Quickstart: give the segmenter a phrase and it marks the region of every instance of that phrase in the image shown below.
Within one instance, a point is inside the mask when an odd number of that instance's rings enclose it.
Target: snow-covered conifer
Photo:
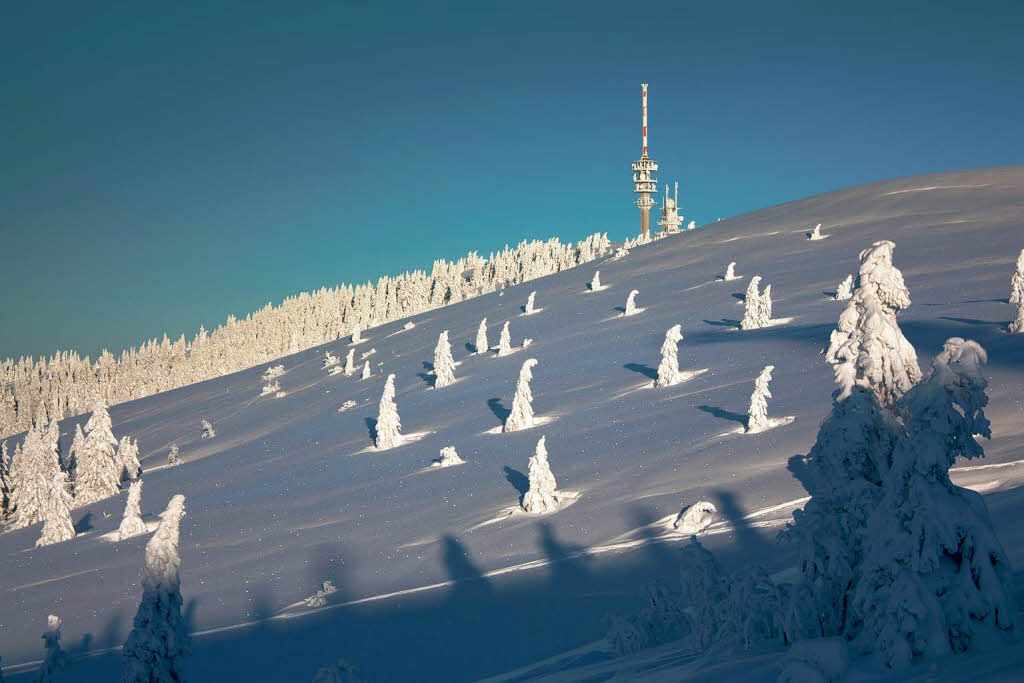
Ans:
[[[1024,304],[1024,249],[1022,249],[1017,259],[1015,271],[1011,278],[1011,290],[1009,298],[1009,304],[1020,305]]]
[[[750,281],[747,288],[744,300],[745,308],[744,314],[739,327],[744,330],[757,329],[766,326],[770,319],[765,317],[765,313],[770,311],[770,302],[767,307],[761,301],[762,296],[759,290],[761,276],[753,276]]]
[[[535,302],[536,291],[532,291],[529,295],[524,309],[525,314],[528,315],[535,313],[538,310],[534,308]]]
[[[517,383],[511,411],[506,420],[503,428],[503,432],[511,432],[529,428],[534,425],[534,414],[532,406],[532,395],[530,384],[532,377],[532,370],[539,362],[532,358],[526,360],[522,365]]]
[[[16,527],[24,527],[39,521],[45,522],[49,519],[54,526],[50,533],[57,537],[63,532],[61,524],[61,510],[65,517],[69,517],[70,498],[68,493],[66,473],[60,468],[57,454],[45,432],[45,426],[36,421],[25,435],[20,452],[16,451],[12,469],[13,490],[10,505],[17,514]]]
[[[369,361],[364,361],[364,365],[362,370],[361,379],[365,380],[371,377],[371,369]]]
[[[136,479],[141,471],[141,465],[138,459],[138,444],[126,435],[119,442],[115,457],[120,470],[119,482]]]
[[[10,475],[10,458],[9,456],[7,442],[0,442],[0,521],[8,514],[9,504],[9,498],[11,490]]]
[[[85,438],[80,451],[76,456],[74,487],[76,508],[113,495],[117,492],[121,478],[121,465],[115,457],[118,443],[111,431],[111,422],[105,400],[99,396],[94,405],[92,414],[85,427]]]
[[[822,235],[820,231],[822,226],[823,225],[819,223],[813,228],[811,232],[808,236],[808,240],[814,241],[824,239],[828,235]]]
[[[209,421],[204,418],[201,422],[202,433],[201,438],[206,439],[215,437],[216,435],[215,429]]]
[[[681,512],[673,524],[673,528],[681,534],[692,536],[698,533],[711,524],[717,511],[715,505],[709,501],[700,501],[689,506]]]
[[[354,359],[355,349],[349,349],[346,359],[345,363],[344,370],[346,376],[352,376],[355,372]]]
[[[434,372],[435,376],[434,389],[446,387],[455,381],[454,375],[455,363],[452,354],[447,329],[440,334],[434,353]]]
[[[340,362],[339,358],[335,356],[329,351],[325,351],[325,356],[323,366],[324,368],[328,368],[332,367],[336,365]]]
[[[362,342],[361,329],[357,324],[353,330],[351,336],[351,344],[357,344]]]
[[[696,225],[695,220],[691,220],[687,225],[687,230],[691,230],[695,229]]]
[[[44,496],[41,502],[40,516],[43,522],[41,535],[34,546],[40,547],[69,540],[75,538],[75,532],[70,513],[71,499],[67,486],[68,482],[66,474],[55,463],[50,467],[49,484],[44,490]]]
[[[661,361],[658,368],[658,373],[654,386],[661,388],[668,387],[678,383],[681,377],[678,364],[678,344],[683,338],[680,324],[676,324],[667,330],[661,349]]]
[[[142,479],[137,479],[130,485],[122,520],[116,533],[118,541],[146,533],[148,530],[141,516],[141,495]]]
[[[475,353],[480,354],[486,353],[489,349],[489,346],[487,338],[487,319],[485,316],[479,324],[476,336],[475,345]]]
[[[768,385],[772,378],[772,372],[775,366],[769,365],[764,367],[755,381],[755,387],[750,400],[750,406],[748,412],[748,419],[745,431],[749,433],[756,433],[769,428],[771,424],[767,414],[767,399],[772,396]]]
[[[598,291],[603,289],[600,279],[600,271],[596,270],[592,279],[589,285],[590,291]]]
[[[62,636],[61,631],[62,621],[57,615],[47,615],[47,630],[42,636],[46,653],[36,679],[37,683],[52,683],[58,679],[57,673],[70,665],[70,658],[67,653],[62,650],[60,643]]]
[[[179,494],[171,498],[155,533],[146,546],[142,583],[143,593],[131,632],[123,648],[125,683],[143,683],[183,681],[185,677],[184,665],[189,649],[188,635],[181,608],[179,537],[180,520],[185,514],[183,495]]]
[[[728,265],[723,279],[726,281],[731,281],[736,280],[741,278],[735,274],[735,268],[736,262],[730,262]]]
[[[379,404],[378,416],[376,426],[376,448],[381,449],[391,448],[401,444],[401,424],[395,400],[395,374],[388,374]]]
[[[909,294],[900,271],[892,265],[893,242],[880,241],[860,253],[861,262],[853,296],[840,315],[837,328],[831,334],[826,359],[833,367],[841,398],[848,396],[853,386],[866,386],[874,392],[882,407],[891,408],[900,397],[921,378],[915,350],[899,329],[895,313],[910,305]]]
[[[1024,332],[1024,299],[1018,305],[1014,320],[1010,324],[1008,327],[1008,331],[1012,333],[1020,333]]]
[[[498,354],[500,356],[504,356],[512,353],[510,342],[509,321],[506,321],[503,326],[500,334]]]
[[[167,464],[170,466],[175,466],[180,464],[179,446],[175,443],[172,443],[169,449],[167,460]]]
[[[441,468],[464,464],[466,462],[458,455],[454,446],[449,445],[440,449],[440,458],[432,463],[432,466]]]
[[[978,493],[952,485],[948,473],[957,457],[978,458],[985,454],[975,435],[991,438],[989,423],[984,414],[987,382],[980,371],[987,354],[976,342],[951,337],[937,356],[928,376],[899,399],[898,412],[905,417],[905,429],[899,432],[891,457],[891,468],[884,475],[882,502],[872,512],[865,532],[863,576],[852,599],[856,622],[864,626],[857,642],[891,667],[903,667],[919,659],[930,659],[1008,640],[1014,634],[1016,617],[1012,572],[1004,552],[992,528],[984,500]]]
[[[853,277],[850,273],[838,286],[834,298],[836,300],[848,300],[852,298],[853,294]]]
[[[629,293],[625,306],[623,316],[629,316],[634,315],[642,311],[643,309],[637,307],[635,303],[635,299],[638,294],[638,290],[634,289]]]
[[[275,394],[280,391],[280,386],[279,382],[275,381],[270,381],[262,387],[261,392],[261,396]]]
[[[534,455],[530,458],[528,474],[529,482],[529,490],[523,495],[522,506],[526,512],[538,514],[552,512],[558,509],[558,497],[556,487],[556,482],[549,465],[545,441],[546,437],[542,436],[537,443]]]

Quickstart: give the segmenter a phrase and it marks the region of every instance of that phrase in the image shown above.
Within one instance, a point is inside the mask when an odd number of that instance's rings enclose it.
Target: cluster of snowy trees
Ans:
[[[74,538],[75,534],[69,511],[116,494],[123,482],[135,480],[141,473],[137,442],[125,435],[119,442],[113,435],[111,421],[105,401],[98,398],[84,430],[77,424],[74,439],[66,455],[61,453],[59,441],[59,426],[56,420],[45,422],[42,415],[31,426],[12,454],[8,450],[6,441],[0,448],[0,512],[17,529],[42,521],[44,526],[37,547]]]
[[[376,284],[345,285],[287,298],[277,307],[270,304],[240,320],[233,316],[211,333],[202,328],[189,342],[183,335],[175,341],[154,339],[117,356],[105,350],[96,361],[65,350],[47,358],[0,361],[0,438],[26,431],[41,411],[49,422],[91,410],[95,396],[102,396],[110,406],[248,368],[283,356],[332,341],[364,329],[460,301],[583,264],[604,255],[611,245],[606,234],[596,233],[576,243],[562,244],[558,239],[525,241],[484,258],[473,252],[455,262],[436,260],[430,273],[419,270],[379,279]]]
[[[772,311],[771,284],[766,285],[763,291],[759,291],[761,276],[753,276],[748,284],[744,299],[745,309],[743,317],[740,323],[740,328],[744,330],[759,329],[768,326],[771,321]]]

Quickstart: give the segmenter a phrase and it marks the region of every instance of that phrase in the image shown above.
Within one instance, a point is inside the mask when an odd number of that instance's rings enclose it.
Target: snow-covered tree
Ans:
[[[116,533],[117,540],[122,540],[146,533],[148,530],[141,516],[141,495],[142,479],[137,479],[130,485],[122,520]]]
[[[119,482],[137,479],[141,470],[141,464],[138,459],[138,444],[126,435],[120,439],[115,456],[120,471],[119,478]]]
[[[209,421],[204,418],[201,422],[202,433],[201,438],[206,439],[215,437],[216,435],[215,429]]]
[[[350,376],[354,374],[355,370],[354,359],[355,349],[349,349],[346,359],[345,363],[344,370],[346,376]]]
[[[362,370],[361,379],[363,380],[367,379],[371,377],[371,369],[369,361],[364,361],[364,365]]]
[[[478,354],[484,354],[489,350],[489,346],[487,338],[487,319],[485,316],[479,324],[476,336],[475,345],[475,352]]]
[[[441,467],[441,468],[464,464],[466,462],[458,455],[454,446],[449,445],[440,449],[440,458],[431,464],[435,467]]]
[[[987,360],[985,351],[975,342],[951,337],[937,356],[928,376],[899,399],[899,412],[906,417],[904,430],[899,433],[892,454],[892,465],[884,476],[882,501],[872,512],[865,532],[863,576],[853,597],[853,608],[863,628],[856,641],[886,664],[898,668],[922,658],[928,659],[1008,640],[1015,631],[1016,612],[1012,574],[1007,558],[992,528],[984,500],[978,493],[953,485],[947,473],[957,457],[978,458],[985,454],[975,435],[991,438],[989,423],[984,414],[987,382],[980,369]]]
[[[852,274],[849,274],[838,286],[834,298],[836,300],[848,300],[852,298],[853,294],[853,285],[854,283]]]
[[[162,515],[159,526],[146,546],[142,583],[143,593],[131,632],[123,648],[125,683],[166,683],[185,680],[185,658],[189,650],[189,639],[181,607],[179,537],[180,520],[185,514],[183,494],[173,496]]]
[[[848,396],[854,386],[870,387],[883,407],[889,408],[921,378],[915,350],[899,329],[895,313],[910,305],[909,294],[900,271],[892,265],[893,242],[881,241],[860,253],[861,262],[854,293],[839,318],[837,329],[831,333],[826,359],[833,367],[841,398]]]
[[[35,422],[26,434],[20,451],[16,451],[11,472],[11,479],[13,483],[10,506],[17,515],[16,527],[24,527],[39,521],[47,522],[48,518],[54,527],[49,532],[55,536],[61,536],[61,509],[67,517],[70,504],[66,473],[60,468],[58,456],[46,434],[45,425]]]
[[[506,321],[503,326],[500,334],[499,343],[498,356],[504,356],[512,353],[510,342],[509,321]]]
[[[381,449],[391,448],[401,444],[401,424],[395,400],[395,374],[388,374],[379,404],[378,416],[376,426],[376,448]]]
[[[709,501],[700,501],[683,509],[673,524],[673,528],[681,534],[692,536],[698,533],[711,524],[717,511],[715,505]]]
[[[40,537],[36,542],[35,546],[40,547],[69,540],[75,538],[75,532],[70,513],[71,499],[67,486],[68,482],[66,475],[58,466],[51,466],[49,485],[44,491],[40,513],[43,525]]]
[[[552,512],[558,509],[558,497],[556,487],[556,482],[549,465],[545,441],[546,437],[542,436],[537,444],[534,455],[530,458],[528,474],[529,482],[529,490],[523,495],[522,506],[526,512],[538,514]]]
[[[357,324],[354,328],[351,334],[351,344],[357,344],[362,342],[361,329]]]
[[[517,383],[511,411],[506,420],[503,428],[503,432],[511,432],[529,428],[534,425],[534,414],[532,406],[532,395],[530,384],[532,377],[532,370],[539,362],[532,358],[526,360],[522,365]]]
[[[736,280],[741,278],[735,274],[735,268],[736,262],[730,262],[727,267],[724,277],[724,281],[731,281]]]
[[[0,521],[8,514],[11,489],[10,460],[7,443],[8,442],[4,441],[0,443]]]
[[[770,302],[767,307],[762,303],[759,289],[761,278],[760,276],[753,276],[748,284],[744,300],[745,308],[744,314],[739,327],[744,330],[757,329],[761,328],[767,325],[770,319],[765,317],[765,313],[770,310]]]
[[[111,422],[105,400],[99,396],[94,405],[92,414],[85,427],[85,438],[80,451],[76,456],[76,461],[74,485],[76,508],[113,495],[118,491],[122,468],[115,456],[118,443],[111,431]]]
[[[763,322],[763,326],[770,324],[772,317],[772,306],[771,285],[767,284],[761,293],[758,298],[758,303],[760,310],[758,316]]]
[[[1009,304],[1019,305],[1024,304],[1024,249],[1022,249],[1017,259],[1015,271],[1011,278],[1010,294],[1009,299]]]
[[[36,679],[37,683],[52,683],[58,679],[58,672],[68,667],[70,663],[70,656],[62,650],[60,643],[62,636],[61,631],[62,621],[57,615],[47,615],[47,630],[42,636],[46,653]]]
[[[531,291],[528,297],[524,310],[525,314],[527,315],[535,313],[537,309],[534,308],[535,302],[536,291]]]
[[[813,228],[811,232],[808,236],[808,240],[814,241],[824,239],[828,235],[822,235],[820,231],[822,226],[823,225],[819,223]]]
[[[175,443],[172,443],[169,449],[167,460],[167,464],[170,466],[175,466],[180,464],[179,446]]]
[[[435,376],[434,389],[442,388],[451,384],[455,381],[454,375],[455,363],[453,358],[447,330],[440,333],[434,354],[434,370]]]
[[[1024,332],[1024,301],[1022,301],[1018,304],[1014,319],[1008,327],[1008,331],[1012,333],[1020,333]]]
[[[638,290],[634,289],[629,294],[625,305],[624,316],[629,316],[634,315],[644,310],[636,307],[635,299],[638,294]]]
[[[661,349],[661,361],[658,368],[658,374],[654,386],[662,388],[671,386],[679,382],[681,377],[678,364],[678,344],[683,338],[680,324],[676,324],[667,330]]]
[[[751,396],[747,423],[745,431],[749,433],[756,433],[769,428],[771,424],[767,414],[767,399],[772,396],[768,385],[772,378],[772,372],[775,366],[769,365],[764,367],[755,381],[755,387]]]
[[[329,351],[325,351],[325,356],[323,364],[323,368],[329,368],[335,366],[340,362],[339,358],[335,356]]]
[[[601,284],[600,277],[600,271],[596,270],[592,279],[589,286],[591,291],[598,291],[603,288]]]

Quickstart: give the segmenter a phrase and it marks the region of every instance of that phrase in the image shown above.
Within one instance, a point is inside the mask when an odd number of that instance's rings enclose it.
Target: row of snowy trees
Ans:
[[[340,338],[348,334],[580,265],[602,256],[611,246],[606,234],[596,233],[576,243],[562,244],[558,239],[525,241],[484,258],[473,252],[454,262],[436,260],[430,273],[419,270],[379,279],[376,284],[345,285],[287,298],[277,307],[270,304],[240,320],[233,316],[211,333],[202,328],[189,342],[183,335],[175,341],[154,339],[115,356],[105,350],[96,361],[65,350],[47,358],[0,361],[0,438],[27,430],[41,411],[50,421],[87,412],[98,394],[112,405],[234,372]]]
[[[59,442],[59,427],[56,419],[45,422],[41,416],[31,426],[12,454],[8,452],[6,442],[0,446],[0,512],[17,529],[41,521],[45,524],[38,545],[45,545],[75,537],[70,518],[70,510],[116,494],[122,482],[136,479],[141,471],[138,455],[138,444],[126,435],[119,441],[113,436],[111,420],[105,402],[98,398],[84,430],[77,424],[74,439],[66,456],[61,453]]]

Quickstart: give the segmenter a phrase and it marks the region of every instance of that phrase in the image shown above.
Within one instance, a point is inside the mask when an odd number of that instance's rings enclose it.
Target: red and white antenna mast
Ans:
[[[634,193],[639,195],[635,203],[641,210],[641,234],[645,242],[650,236],[650,210],[655,204],[652,194],[657,194],[657,180],[652,177],[652,173],[658,170],[658,163],[648,157],[647,122],[647,94],[648,84],[645,83],[641,85],[642,93],[642,158],[632,163],[634,187]]]

